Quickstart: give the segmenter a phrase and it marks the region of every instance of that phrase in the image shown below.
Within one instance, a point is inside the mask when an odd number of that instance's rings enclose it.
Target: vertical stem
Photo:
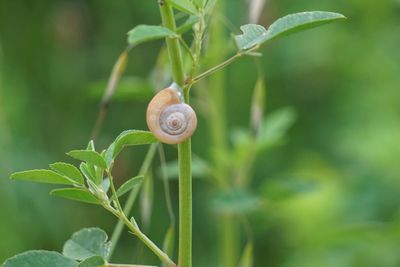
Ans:
[[[189,139],[178,145],[179,179],[179,262],[178,260],[179,267],[192,267],[192,186],[191,163],[191,140]],[[178,39],[167,38],[166,42],[170,60],[174,81],[182,87],[184,84],[184,73],[181,52]],[[176,27],[174,15],[172,8],[166,1],[160,1],[160,10],[163,26],[175,31]],[[184,88],[184,98],[186,103],[189,103],[189,88]]]
[[[226,164],[217,154],[225,155],[228,151],[227,138],[226,98],[226,94],[225,90],[226,86],[226,79],[225,72],[221,71],[213,74],[209,80],[210,95],[209,102],[211,106],[211,114],[208,118],[210,133],[212,144],[211,156],[215,164],[215,174],[221,186],[220,190],[229,190],[232,186],[228,178],[229,176]],[[238,262],[239,246],[239,235],[237,231],[237,221],[231,216],[221,214],[218,219],[219,227],[219,239],[220,253],[219,266],[224,267],[228,267],[237,266]],[[215,66],[224,60],[226,55],[224,52],[227,41],[226,39],[223,25],[219,21],[214,19],[210,27],[210,39],[212,43],[209,48],[210,58],[209,62],[210,66]],[[223,13],[225,8],[224,0],[219,0],[215,8],[215,12]],[[217,151],[221,153],[215,153]]]

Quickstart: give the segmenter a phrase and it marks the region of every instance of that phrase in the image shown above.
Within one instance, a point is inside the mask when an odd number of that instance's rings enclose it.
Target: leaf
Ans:
[[[230,190],[232,191],[223,192],[216,195],[213,200],[213,204],[215,211],[226,214],[240,214],[247,213],[251,212],[260,207],[261,203],[262,205],[260,198],[254,195],[249,192],[241,190]]]
[[[50,192],[51,195],[56,196],[62,197],[67,199],[92,204],[100,204],[97,198],[87,191],[83,189],[73,188],[62,188],[60,189],[55,189]]]
[[[50,165],[50,168],[60,174],[67,177],[72,180],[78,183],[78,184],[82,184],[84,183],[84,179],[80,171],[74,166],[70,164],[62,162],[57,162]]]
[[[71,156],[71,157],[100,167],[104,169],[108,168],[107,167],[106,163],[102,156],[98,153],[94,151],[88,150],[73,150],[69,152],[68,151],[67,155]]]
[[[260,25],[252,24],[243,25],[240,28],[243,33],[244,34],[235,36],[235,40],[239,50],[246,50],[271,40],[293,33],[336,21],[346,19],[346,17],[339,13],[316,11],[311,12],[304,12],[288,15],[277,20],[267,29]]]
[[[101,256],[93,256],[86,259],[79,263],[77,267],[103,267],[106,262],[105,261]]]
[[[253,92],[251,108],[251,123],[253,130],[257,133],[259,133],[260,129],[261,128],[264,115],[265,104],[266,92],[264,79],[261,75],[258,78]]]
[[[77,262],[64,256],[57,252],[48,251],[42,250],[35,250],[33,251],[28,251],[17,255],[9,259],[4,262],[3,267],[77,267]]]
[[[250,241],[249,243],[247,243],[244,249],[239,265],[239,267],[252,267],[253,265],[253,245]]]
[[[139,44],[150,41],[160,39],[167,37],[177,37],[178,35],[174,32],[169,29],[162,26],[148,25],[139,25],[135,27],[135,28],[128,32],[128,43],[133,46],[139,45]]]
[[[113,68],[105,90],[101,101],[101,106],[105,107],[108,105],[112,98],[114,94],[120,79],[122,75],[125,71],[128,60],[128,51],[124,50],[118,58]]]
[[[189,30],[193,28],[193,25],[199,21],[199,17],[192,15],[190,16],[189,16],[185,22],[176,29],[176,31],[178,34],[182,34]]]
[[[146,131],[134,130],[128,130],[121,133],[110,146],[107,150],[105,154],[106,161],[108,165],[112,162],[125,146],[142,145],[146,144],[157,143],[158,141],[151,132]]]
[[[142,175],[138,176],[137,176],[130,179],[120,186],[117,191],[117,196],[120,197],[131,190],[133,188],[141,184],[143,180],[144,176]]]
[[[89,168],[88,164],[84,162],[82,162],[79,167],[82,173],[83,173],[87,180],[90,180],[94,182],[96,181],[96,176],[94,168]]]
[[[19,180],[23,180],[41,183],[45,183],[60,184],[71,185],[75,182],[53,171],[49,170],[45,170],[39,169],[36,170],[31,170],[13,173],[10,177],[12,179]]]
[[[191,1],[187,0],[167,0],[168,3],[178,10],[189,14],[195,15],[199,12],[198,11],[196,7]]]
[[[257,141],[258,149],[263,149],[270,146],[278,144],[282,139],[287,132],[290,127],[292,126],[295,121],[296,117],[296,113],[293,109],[289,107],[285,107],[278,110],[267,116],[259,133],[258,139]]]
[[[63,255],[70,258],[78,260],[84,260],[90,257],[99,256],[106,259],[109,253],[110,246],[110,242],[106,242],[108,238],[106,233],[102,229],[96,228],[85,228],[74,233],[70,239],[64,244],[63,251]]]

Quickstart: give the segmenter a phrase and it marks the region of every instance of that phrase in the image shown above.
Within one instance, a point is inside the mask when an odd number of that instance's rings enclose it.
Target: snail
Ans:
[[[157,93],[150,102],[147,109],[146,119],[148,127],[158,140],[164,143],[171,144],[177,144],[182,142],[192,136],[197,126],[197,119],[196,114],[190,106],[184,103],[181,90],[174,82],[173,84]]]

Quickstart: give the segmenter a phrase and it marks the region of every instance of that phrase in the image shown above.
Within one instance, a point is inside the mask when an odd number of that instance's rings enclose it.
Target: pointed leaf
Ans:
[[[76,267],[103,267],[105,263],[105,260],[100,256],[93,256],[91,257],[86,259],[79,263],[80,264]]]
[[[271,40],[293,33],[336,21],[345,19],[346,17],[339,13],[316,11],[304,12],[288,15],[277,20],[267,29],[260,25],[252,24],[243,25],[240,28],[244,34],[235,36],[235,40],[239,50],[246,50]]]
[[[100,167],[104,169],[108,168],[102,156],[98,153],[94,151],[88,150],[73,150],[69,152],[68,151],[67,155],[71,156],[71,157]]]
[[[138,176],[137,176],[130,179],[120,186],[117,191],[117,196],[119,197],[130,191],[130,190],[136,186],[140,185],[142,183],[144,176],[142,175]]]
[[[10,178],[12,179],[19,180],[23,180],[41,183],[45,183],[60,184],[71,185],[75,182],[55,172],[50,170],[45,170],[39,169],[37,170],[31,170],[13,173]]]
[[[239,267],[252,267],[253,265],[253,245],[250,241],[249,243],[247,243],[244,249],[239,265]]]
[[[292,108],[288,107],[284,107],[275,111],[266,117],[260,130],[257,142],[258,149],[263,149],[268,147],[279,143],[293,124],[296,118],[296,113]]]
[[[40,250],[36,250],[34,251],[28,251],[17,255],[9,259],[4,262],[3,267],[77,267],[77,262],[64,256],[57,252]]]
[[[63,255],[70,258],[78,260],[84,260],[90,257],[95,256],[99,256],[106,259],[109,253],[110,243],[106,241],[108,238],[106,233],[102,230],[98,228],[86,228],[74,233],[71,238],[65,244],[63,248]]]
[[[125,146],[141,145],[146,144],[157,143],[158,141],[151,132],[146,131],[134,130],[128,130],[121,133],[110,146],[105,153],[105,156],[108,166],[112,161],[121,151]]]
[[[133,46],[139,45],[139,44],[150,41],[160,39],[167,37],[177,37],[177,34],[169,29],[162,26],[148,25],[139,25],[135,27],[135,28],[128,32],[128,43]]]
[[[191,1],[187,0],[167,0],[168,3],[178,10],[189,14],[196,15],[198,12],[196,7]]]
[[[83,176],[82,175],[80,171],[74,166],[70,164],[62,162],[57,162],[50,165],[50,168],[60,174],[67,177],[72,180],[77,182],[79,184],[83,184],[84,182]]]
[[[51,191],[50,194],[54,196],[57,196],[65,198],[71,200],[92,204],[100,204],[97,198],[87,191],[83,189],[73,188],[64,188],[60,189],[56,189]]]
[[[85,176],[87,180],[90,180],[94,182],[96,181],[96,174],[94,168],[89,168],[88,164],[84,162],[82,162],[79,167],[84,176]],[[92,165],[91,167],[93,167]]]

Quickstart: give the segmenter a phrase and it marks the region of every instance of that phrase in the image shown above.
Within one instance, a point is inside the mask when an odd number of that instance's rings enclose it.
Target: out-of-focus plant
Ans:
[[[240,27],[242,34],[234,36],[235,49],[230,57],[225,59],[227,43],[217,42],[218,46],[213,49],[213,38],[218,38],[221,33],[221,25],[216,24],[208,31],[211,20],[219,14],[215,10],[224,3],[215,0],[159,0],[162,25],[138,25],[128,33],[128,47],[121,55],[115,65],[101,104],[101,114],[108,105],[114,94],[125,68],[129,51],[139,44],[165,38],[167,53],[170,63],[167,71],[171,74],[173,85],[157,94],[149,106],[147,120],[151,132],[135,130],[124,131],[105,150],[95,151],[94,141],[90,141],[86,149],[70,151],[66,154],[80,161],[79,169],[70,163],[58,162],[50,165],[50,169],[42,169],[18,172],[11,175],[11,179],[64,185],[69,186],[52,190],[51,194],[69,199],[101,206],[115,216],[119,220],[109,242],[105,232],[97,228],[87,228],[77,232],[65,243],[62,254],[48,251],[30,251],[14,256],[4,263],[4,267],[35,266],[73,266],[88,267],[101,266],[116,267],[121,265],[109,262],[124,227],[125,226],[147,246],[160,260],[166,266],[192,267],[192,156],[190,136],[193,132],[180,139],[175,136],[185,132],[191,127],[196,128],[196,115],[187,116],[186,111],[193,111],[189,105],[190,89],[238,59],[244,57],[258,57],[263,56],[258,51],[263,44],[292,33],[344,19],[343,15],[336,13],[317,11],[292,14],[279,19],[268,28],[255,24],[248,24]],[[294,118],[293,111],[289,109],[280,110],[263,119],[264,99],[264,83],[262,75],[257,80],[254,93],[250,128],[234,131],[228,136],[224,128],[225,120],[223,113],[219,114],[226,97],[219,79],[216,75],[215,80],[211,80],[208,86],[202,86],[210,95],[209,115],[213,142],[213,164],[204,164],[202,169],[207,171],[215,180],[220,192],[214,200],[214,208],[221,214],[223,221],[221,229],[223,238],[221,266],[251,266],[253,245],[250,237],[239,262],[234,253],[239,240],[235,237],[236,219],[243,220],[246,226],[245,214],[259,205],[258,199],[248,192],[250,168],[254,159],[259,152],[280,142]],[[173,229],[173,218],[162,249],[146,236],[137,222],[130,214],[141,185],[148,174],[148,170],[159,146],[159,141],[171,144],[178,144],[179,194],[179,237],[178,262],[174,262],[171,252],[174,238]],[[138,174],[116,188],[112,172],[116,158],[126,146],[146,145],[151,144],[147,155]],[[177,26],[174,10],[180,11],[184,19],[182,23]],[[93,135],[97,134],[103,120],[100,116]],[[129,192],[125,205],[120,202],[120,197]],[[230,137],[233,145],[230,149],[226,143]],[[196,166],[201,166],[202,160],[195,158]],[[209,40],[207,48],[203,45],[207,35]],[[164,139],[165,132],[169,132],[170,138]],[[122,265],[132,267],[141,265]],[[204,65],[211,66],[203,70]],[[158,124],[154,128],[152,122]]]

